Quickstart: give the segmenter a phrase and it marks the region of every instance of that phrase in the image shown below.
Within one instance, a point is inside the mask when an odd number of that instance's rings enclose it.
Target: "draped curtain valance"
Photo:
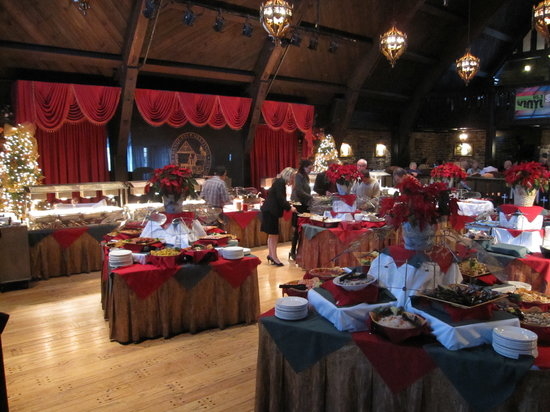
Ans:
[[[198,127],[208,125],[216,130],[227,126],[234,130],[240,130],[247,121],[250,109],[251,99],[246,98],[210,95],[191,93],[142,89],[136,89],[135,96],[136,105],[144,120],[151,125],[157,127],[166,123],[173,127],[181,127],[188,123]]]
[[[120,88],[116,87],[81,85],[20,80],[16,82],[14,100],[16,104],[16,123],[31,122],[44,131],[53,132],[58,130],[66,123],[76,124],[86,120],[90,123],[97,126],[105,125],[113,116],[117,108],[120,96]]]

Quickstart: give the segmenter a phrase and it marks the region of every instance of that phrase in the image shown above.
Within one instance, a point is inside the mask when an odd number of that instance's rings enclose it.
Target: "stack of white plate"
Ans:
[[[301,297],[290,296],[277,299],[275,306],[275,316],[281,319],[288,320],[296,320],[305,318],[308,314],[308,300]]]
[[[112,249],[109,253],[109,267],[114,268],[124,266],[133,265],[133,260],[132,251],[124,249]]]
[[[536,358],[538,356],[537,345],[538,336],[534,332],[520,327],[510,326],[502,326],[493,329],[492,338],[492,344],[495,351],[503,356],[515,359],[518,359],[520,355],[528,355]]]
[[[222,249],[222,254],[223,258],[231,260],[241,259],[244,255],[244,251],[243,247],[235,246],[229,246],[231,247],[226,247]]]

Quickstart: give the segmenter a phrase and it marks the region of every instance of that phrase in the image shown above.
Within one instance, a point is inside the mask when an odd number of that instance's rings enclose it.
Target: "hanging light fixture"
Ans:
[[[460,59],[456,60],[456,66],[458,75],[463,79],[466,85],[468,85],[471,79],[476,75],[479,70],[480,66],[480,59],[474,56],[470,52],[470,48],[468,47],[465,54]],[[469,0],[468,5],[468,46],[470,43],[470,27],[471,5],[471,0]]]
[[[276,39],[279,39],[283,37],[290,27],[293,11],[293,7],[292,3],[282,0],[268,0],[260,5],[260,17],[263,28],[267,31],[269,35]]]
[[[76,8],[80,11],[82,15],[86,16],[88,11],[90,8],[90,0],[71,0],[71,1]]]
[[[407,36],[404,32],[399,31],[394,23],[390,29],[385,33],[380,36],[380,49],[382,53],[389,61],[393,69],[398,58],[403,54],[406,49],[407,45]]]
[[[546,42],[550,42],[550,0],[543,0],[538,5],[533,7],[533,21],[535,28],[544,38]]]

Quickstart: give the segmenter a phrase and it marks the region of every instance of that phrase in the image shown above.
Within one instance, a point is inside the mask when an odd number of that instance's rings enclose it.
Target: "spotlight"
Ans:
[[[217,32],[222,32],[225,22],[225,21],[220,12],[216,17],[215,24],[214,22],[213,29]]]
[[[147,0],[143,12],[143,16],[148,19],[152,19],[155,17],[158,7],[156,0]]]
[[[250,38],[251,37],[252,37],[253,30],[253,26],[247,21],[243,24],[242,33],[242,35]]]
[[[185,12],[183,16],[183,20],[184,24],[188,26],[192,26],[193,25],[195,21],[197,16],[196,15],[189,7]]]
[[[290,40],[290,44],[296,46],[296,47],[300,47],[302,40],[302,39],[299,33],[298,32],[294,32]]]
[[[318,44],[318,38],[316,37],[311,37],[309,41],[308,49],[313,50],[317,50]]]
[[[336,53],[339,47],[339,45],[336,41],[332,40],[330,43],[328,50],[331,53]]]

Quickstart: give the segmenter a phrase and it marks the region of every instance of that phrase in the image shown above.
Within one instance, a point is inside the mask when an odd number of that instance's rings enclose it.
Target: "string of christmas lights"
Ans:
[[[314,172],[319,173],[327,170],[328,166],[328,162],[331,160],[336,160],[339,164],[338,156],[338,152],[336,148],[335,142],[332,135],[321,132],[318,135],[319,141],[319,145],[315,156],[314,163]]]
[[[20,219],[24,218],[30,203],[30,195],[25,191],[24,187],[39,184],[43,176],[39,167],[38,160],[38,155],[36,147],[36,141],[34,137],[34,126],[30,125],[19,125],[16,127],[7,127],[4,131],[4,136],[3,151],[0,152],[0,172],[2,187],[0,190],[0,206],[2,211],[15,213]]]

